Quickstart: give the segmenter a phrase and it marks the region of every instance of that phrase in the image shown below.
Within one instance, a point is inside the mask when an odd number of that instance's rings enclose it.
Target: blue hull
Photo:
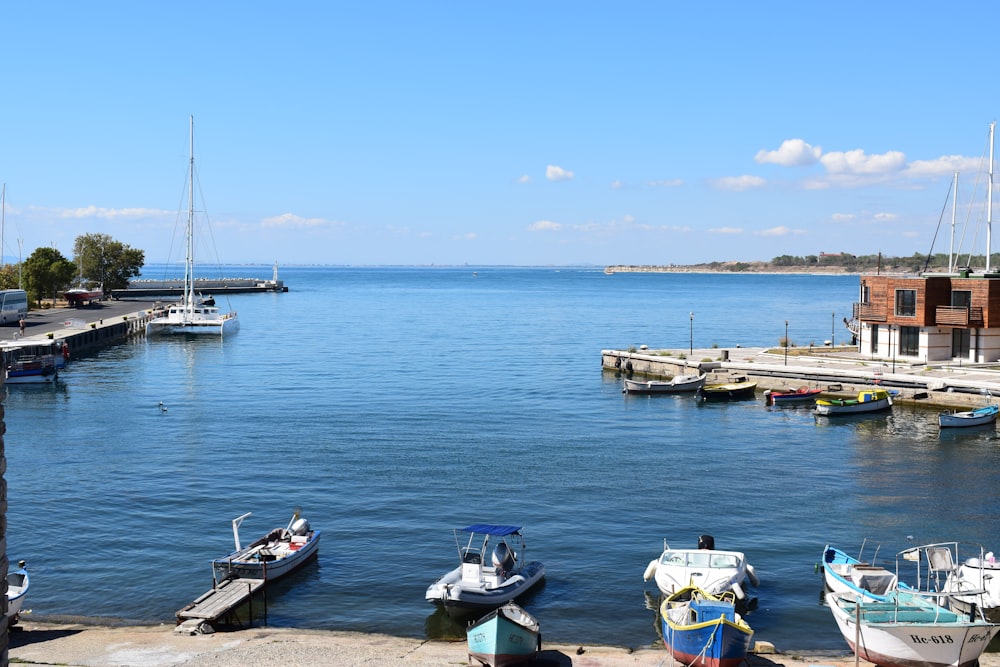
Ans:
[[[752,629],[737,617],[734,606],[731,602],[712,597],[700,592],[704,597],[683,605],[684,620],[671,619],[668,614],[672,601],[683,601],[689,589],[684,589],[668,597],[661,607],[660,615],[664,644],[678,662],[695,667],[738,667],[746,659],[753,633]]]
[[[470,626],[467,632],[467,637],[469,657],[492,667],[502,667],[521,663],[532,659],[541,648],[541,638],[538,622],[517,605],[512,603],[491,612]]]

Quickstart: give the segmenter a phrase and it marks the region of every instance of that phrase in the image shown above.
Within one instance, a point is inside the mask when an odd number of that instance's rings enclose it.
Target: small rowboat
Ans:
[[[753,398],[758,383],[749,381],[744,376],[731,382],[715,384],[706,384],[699,390],[703,399],[708,400],[729,400],[747,398]]]
[[[699,375],[679,375],[674,377],[669,381],[659,381],[655,380],[641,381],[624,379],[623,393],[649,394],[695,392],[704,385],[707,375],[703,373]]]
[[[470,661],[475,660],[482,664],[492,667],[504,667],[532,660],[541,649],[541,638],[539,621],[515,603],[509,602],[471,624],[466,633]]]
[[[815,414],[827,416],[841,415],[876,412],[891,409],[893,402],[890,394],[887,390],[880,388],[862,390],[855,399],[840,398],[816,399]]]
[[[816,396],[820,394],[824,390],[816,388],[815,389],[803,386],[796,389],[772,390],[768,390],[764,392],[766,400],[769,405],[782,405],[789,404],[810,403],[814,401]]]
[[[754,631],[736,611],[732,592],[716,597],[696,587],[685,587],[665,599],[660,608],[660,616],[664,644],[677,662],[694,667],[739,667],[746,658]]]
[[[953,427],[963,427],[976,426],[994,423],[997,419],[1000,407],[995,404],[992,404],[968,411],[944,412],[939,415],[939,425],[942,428]]]

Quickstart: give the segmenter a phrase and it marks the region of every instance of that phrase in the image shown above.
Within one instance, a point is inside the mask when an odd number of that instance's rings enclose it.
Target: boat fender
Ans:
[[[742,588],[740,584],[735,581],[732,585],[732,589],[738,599],[742,601],[746,599],[746,595]]]
[[[746,566],[746,571],[749,579],[751,583],[754,587],[758,587],[760,582],[757,574],[754,567],[748,564]]]
[[[658,560],[654,559],[655,560],[651,560],[644,572],[643,577],[644,581],[648,581],[654,577],[657,568]]]
[[[615,367],[617,368],[621,368],[622,362],[621,357],[616,357],[615,363]]]
[[[632,372],[633,368],[631,360],[629,360],[626,364],[625,368],[628,372]]]

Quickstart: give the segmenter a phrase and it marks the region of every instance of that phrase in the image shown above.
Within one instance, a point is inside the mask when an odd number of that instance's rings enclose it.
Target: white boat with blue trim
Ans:
[[[524,594],[544,578],[545,568],[540,561],[527,561],[525,555],[526,548],[520,526],[489,524],[474,524],[454,530],[459,565],[445,574],[427,588],[424,598],[429,602],[442,605],[449,615],[466,616],[496,609]]]

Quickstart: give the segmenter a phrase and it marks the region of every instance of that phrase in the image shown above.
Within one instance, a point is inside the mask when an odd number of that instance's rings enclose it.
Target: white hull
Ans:
[[[883,399],[866,403],[837,405],[825,405],[817,402],[815,409],[816,414],[823,415],[841,415],[871,413],[886,410],[892,407],[891,399]]]
[[[304,564],[317,554],[322,531],[310,529],[308,522],[296,513],[286,528],[275,528],[264,536],[245,547],[241,547],[238,534],[238,526],[249,514],[242,516],[232,522],[237,549],[226,557],[212,560],[213,573],[216,580],[237,577],[272,581],[285,576]]]
[[[23,605],[24,599],[29,589],[30,579],[27,571],[23,565],[23,560],[19,568],[9,570],[7,576],[8,591],[7,589],[8,609],[6,619],[8,627],[16,624],[19,620],[19,616]]]
[[[235,316],[209,319],[173,319],[166,317],[153,319],[146,326],[146,336],[167,335],[206,335],[221,336],[232,335],[239,331],[239,320]]]
[[[943,413],[939,415],[939,426],[943,428],[980,426],[995,423],[997,419],[997,412],[993,411],[977,410],[969,411],[949,413]]]
[[[884,667],[974,667],[985,649],[1000,627],[982,622],[971,622],[941,607],[936,614],[940,622],[912,622],[907,620],[911,614],[904,611],[893,617],[900,605],[872,602],[863,603],[860,628],[855,616],[856,610],[853,594],[832,593],[827,599],[841,633],[851,648],[861,658]],[[895,618],[895,621],[872,621],[874,613],[879,618]],[[880,606],[888,608],[888,617],[876,611]],[[925,615],[916,610],[913,615]]]
[[[987,621],[1000,623],[1000,563],[994,561],[975,558],[971,558],[957,568],[956,572],[949,576],[944,590],[952,594],[951,607],[962,613],[972,613],[973,607],[984,615]]]
[[[674,393],[695,392],[705,384],[707,374],[677,376],[669,381],[639,381],[628,379],[624,381],[623,392],[648,394],[659,393]]]
[[[476,583],[462,580],[462,566],[458,567],[444,575],[427,589],[425,599],[429,602],[443,605],[448,610],[482,611],[496,608],[514,600],[525,593],[544,578],[545,568],[541,562],[533,561],[526,564],[519,572],[508,577],[494,586],[487,580]]]
[[[743,587],[748,578],[755,586],[758,582],[753,568],[747,564],[743,552],[700,549],[674,549],[666,548],[658,558],[650,561],[644,574],[644,580],[653,579],[662,594],[671,595],[687,587],[694,585],[712,595],[718,595],[732,590],[742,601],[747,597]]]

